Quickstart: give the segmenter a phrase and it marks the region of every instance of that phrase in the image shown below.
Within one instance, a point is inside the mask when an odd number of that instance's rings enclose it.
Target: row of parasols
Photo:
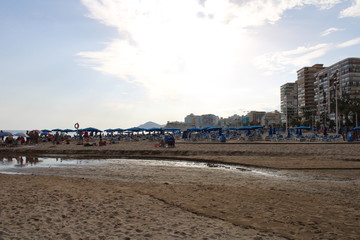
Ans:
[[[77,130],[69,129],[54,129],[50,130],[46,129],[40,130],[32,130],[28,132],[30,133],[35,132],[41,135],[46,135],[52,132],[57,132],[68,133],[84,131],[93,132],[105,132],[112,133],[116,132],[121,133],[146,132],[167,132],[178,133],[183,132],[178,128],[150,128],[148,129],[136,127],[125,129],[118,128],[112,129],[101,130],[93,127],[78,129]],[[246,131],[252,130],[263,129],[263,126],[245,126],[241,127],[231,127],[227,128],[215,127],[193,128],[189,128],[185,131],[190,132],[204,132],[221,131],[219,132],[226,131]],[[0,137],[9,136],[15,136],[26,137],[29,136],[25,133],[16,133],[14,134],[10,132],[2,131],[0,133]],[[305,126],[299,126],[300,127],[291,128],[298,131],[301,130],[312,130],[312,128]],[[275,129],[270,127],[268,131],[275,134]],[[356,127],[351,130],[360,130],[360,127]]]

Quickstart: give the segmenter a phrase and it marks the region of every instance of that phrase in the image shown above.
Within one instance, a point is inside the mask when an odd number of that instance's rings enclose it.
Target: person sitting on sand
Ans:
[[[165,142],[163,138],[161,138],[159,142],[159,147],[165,147],[166,146]]]
[[[175,139],[173,135],[169,135],[168,138],[167,145],[170,149],[171,148],[175,147]]]
[[[107,142],[105,141],[104,140],[103,142],[102,135],[100,135],[99,146],[103,146],[107,145]]]
[[[5,140],[5,144],[7,145],[11,145],[14,144],[14,138],[12,136],[8,136]]]

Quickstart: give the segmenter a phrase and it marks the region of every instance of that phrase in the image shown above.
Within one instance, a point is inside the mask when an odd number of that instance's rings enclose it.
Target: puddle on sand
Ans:
[[[280,176],[269,171],[254,169],[238,165],[231,165],[216,163],[185,161],[173,160],[169,159],[165,160],[125,159],[72,159],[40,157],[19,156],[17,157],[0,157],[0,173],[9,174],[22,174],[20,169],[39,168],[85,168],[97,166],[111,169],[116,166],[123,165],[130,165],[133,167],[139,166],[140,167],[148,166],[171,167],[198,168],[242,172],[246,172],[263,175],[271,177],[280,177]]]

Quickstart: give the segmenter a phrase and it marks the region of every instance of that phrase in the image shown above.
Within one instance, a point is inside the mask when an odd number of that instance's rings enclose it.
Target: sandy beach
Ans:
[[[113,145],[86,147],[74,144],[53,145],[48,143],[29,146],[1,147],[0,154],[3,158],[32,155],[30,156],[86,159],[123,159],[114,161],[109,165],[99,165],[81,168],[23,168],[15,172],[24,174],[0,174],[1,184],[0,239],[360,239],[360,144],[336,143],[247,143],[229,142],[225,144],[215,143],[199,143],[177,142],[176,148],[155,148],[153,142],[121,142]],[[158,161],[168,159],[200,161],[209,163],[207,168],[184,167],[165,165],[152,165],[140,164],[143,159],[154,159]],[[230,169],[222,166],[235,166]]]

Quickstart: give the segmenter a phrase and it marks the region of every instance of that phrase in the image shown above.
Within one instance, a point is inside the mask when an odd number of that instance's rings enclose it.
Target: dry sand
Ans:
[[[179,142],[174,149],[165,149],[154,148],[154,142],[119,142],[121,143],[102,147],[97,146],[87,147],[73,144],[52,146],[48,144],[10,148],[0,148],[0,156],[21,155],[58,156],[84,158],[116,158],[120,157],[187,160],[191,159],[211,162],[211,166],[215,166],[219,163],[237,164],[235,170],[209,168],[185,168],[170,166],[138,166],[129,160],[124,164],[116,163],[109,167],[104,166],[84,168],[35,168],[27,171],[33,175],[16,175],[0,174],[1,187],[0,214],[0,239],[283,239],[360,239],[360,144],[274,143],[239,144],[235,142],[223,144],[183,143]]]

